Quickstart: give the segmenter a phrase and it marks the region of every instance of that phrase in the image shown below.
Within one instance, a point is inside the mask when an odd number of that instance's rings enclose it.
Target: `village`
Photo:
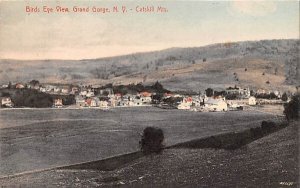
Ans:
[[[189,94],[180,94],[180,92],[172,92],[164,89],[160,90],[147,89],[139,87],[139,89],[131,90],[131,92],[123,92],[125,91],[116,92],[111,85],[107,85],[104,87],[71,85],[47,84],[40,84],[37,80],[33,80],[30,82],[25,84],[19,83],[11,84],[11,83],[2,85],[0,89],[5,90],[13,89],[14,90],[34,90],[40,93],[44,93],[53,96],[51,108],[97,108],[105,110],[118,107],[128,107],[151,106],[168,109],[174,109],[204,112],[233,111],[246,109],[252,106],[268,104],[272,105],[283,104],[289,101],[291,94],[282,93],[278,91],[269,91],[262,89],[254,91],[247,88],[235,87],[229,87],[221,91],[215,91],[210,88],[202,92]],[[1,108],[17,108],[12,97],[8,94],[2,91],[1,100]],[[72,100],[67,103],[65,100],[65,96],[71,96]],[[155,87],[162,88],[162,85],[157,82]],[[142,85],[130,85],[130,87],[137,87]]]

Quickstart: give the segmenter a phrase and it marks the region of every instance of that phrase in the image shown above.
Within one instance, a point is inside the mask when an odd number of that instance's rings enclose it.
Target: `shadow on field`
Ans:
[[[256,140],[268,135],[281,129],[287,126],[289,124],[286,122],[282,122],[277,124],[271,121],[263,121],[260,127],[252,128],[241,132],[235,133],[232,132],[218,135],[212,136],[205,138],[197,139],[177,144],[170,146],[164,149],[173,148],[206,148],[223,149],[232,150],[240,148]]]

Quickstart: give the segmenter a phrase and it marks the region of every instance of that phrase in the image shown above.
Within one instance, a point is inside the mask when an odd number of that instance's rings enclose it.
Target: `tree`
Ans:
[[[160,93],[164,92],[164,88],[163,88],[162,84],[161,84],[157,81],[153,86],[152,84],[152,88],[156,91]]]
[[[41,83],[37,80],[32,80],[28,83],[32,86],[37,86]]]
[[[277,97],[274,92],[271,92],[269,96],[270,98],[271,99],[276,99]]]
[[[8,89],[12,89],[12,83],[10,81],[8,84]]]
[[[204,91],[206,92],[206,96],[208,97],[212,97],[214,92],[213,90],[214,89],[208,88]]]
[[[139,142],[141,149],[142,150],[144,154],[156,153],[160,153],[163,149],[163,146],[164,134],[162,130],[163,129],[152,127],[146,127],[143,132],[143,134],[140,142]]]
[[[285,104],[284,109],[284,113],[286,117],[287,120],[289,121],[294,119],[298,119],[299,117],[299,111],[300,107],[299,109],[300,103],[300,95],[295,95],[297,96],[293,96],[291,101],[289,103]]]
[[[283,93],[282,98],[281,96],[282,101],[285,101],[285,103],[288,99],[288,97],[286,93]]]
[[[154,94],[156,95],[152,95],[152,103],[155,104],[159,104],[161,101],[163,97],[163,94],[159,93]]]

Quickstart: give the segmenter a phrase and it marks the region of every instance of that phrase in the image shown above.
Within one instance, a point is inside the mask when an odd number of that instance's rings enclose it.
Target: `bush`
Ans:
[[[164,134],[162,130],[163,129],[152,127],[146,127],[143,132],[143,134],[140,143],[141,150],[146,154],[153,153],[153,152],[158,153],[159,153],[162,151],[163,147]]]
[[[285,104],[284,109],[284,113],[286,117],[287,121],[294,120],[292,119],[297,119],[299,118],[300,102],[300,95],[296,95],[298,96],[293,96],[291,101],[289,103]]]

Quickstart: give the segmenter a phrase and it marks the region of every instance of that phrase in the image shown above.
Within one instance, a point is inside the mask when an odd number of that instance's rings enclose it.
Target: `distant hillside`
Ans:
[[[25,82],[35,79],[45,82],[58,83],[97,84],[101,85],[109,83],[118,84],[124,84],[141,82],[152,83],[158,80],[167,88],[173,90],[202,90],[208,87],[217,88],[222,88],[235,85],[254,88],[276,89],[283,90],[292,90],[300,84],[299,40],[270,40],[217,44],[202,47],[184,48],[173,48],[160,51],[133,54],[108,58],[79,60],[38,60],[34,61],[30,60],[26,61],[14,60],[0,60],[0,83],[5,83],[9,81],[16,82]]]

